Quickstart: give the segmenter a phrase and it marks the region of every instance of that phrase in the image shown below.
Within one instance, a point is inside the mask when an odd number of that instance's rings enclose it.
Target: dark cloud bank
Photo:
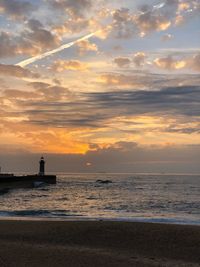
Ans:
[[[51,95],[52,87],[47,87],[42,99],[35,101],[32,99],[20,100],[16,100],[19,105],[26,110],[24,115],[28,115],[30,123],[34,124],[58,127],[63,128],[68,126],[87,127],[102,127],[106,121],[122,116],[146,115],[155,116],[165,116],[172,117],[183,116],[187,122],[194,117],[197,119],[200,115],[200,86],[194,86],[170,87],[152,91],[144,90],[133,90],[115,91],[91,93],[85,93],[74,100],[69,98],[71,98],[68,90],[61,87],[60,89],[61,97],[59,94],[58,86],[54,88],[57,90],[57,94]]]
[[[144,147],[139,146],[135,143],[125,142],[121,142],[107,148],[101,149],[99,148],[95,151],[88,151],[85,155],[77,154],[46,154],[44,155],[47,162],[47,171],[52,172],[121,172],[119,173],[128,172],[153,173],[199,173],[200,171],[199,161],[200,155],[200,145],[183,146],[181,147],[177,146],[155,147],[154,146]],[[1,152],[0,157],[1,166],[7,171],[20,171],[37,172],[38,168],[38,161],[41,155],[39,154],[33,154],[20,151],[16,154],[12,153],[4,155]],[[88,161],[91,165],[87,166]]]

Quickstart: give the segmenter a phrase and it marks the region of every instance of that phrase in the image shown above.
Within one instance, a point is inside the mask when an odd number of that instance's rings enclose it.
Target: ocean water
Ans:
[[[10,218],[29,218],[73,220],[94,220],[98,219],[113,220],[139,221],[173,223],[192,224],[200,224],[200,175],[157,175],[123,174],[102,174],[59,174],[56,185],[43,185],[37,188],[23,188],[4,190],[0,190],[0,214],[1,218],[9,217]],[[109,180],[113,183],[101,183],[96,180]]]

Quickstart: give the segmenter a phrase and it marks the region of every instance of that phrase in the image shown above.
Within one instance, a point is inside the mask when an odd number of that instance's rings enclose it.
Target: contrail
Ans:
[[[14,65],[16,65],[22,67],[24,67],[30,64],[42,59],[59,52],[76,44],[82,41],[89,39],[95,35],[95,34],[99,32],[99,31],[92,33],[85,36],[73,42],[68,43],[61,46],[53,50],[49,51],[37,56],[33,57],[30,58],[20,62]]]
[[[163,8],[166,4],[164,3],[165,2],[161,3],[157,5],[153,6],[153,10],[155,10]]]
[[[158,10],[164,8],[162,7],[166,6],[166,3],[164,2],[161,3],[153,6],[152,11]],[[140,12],[138,13],[143,15],[148,13],[150,11],[146,11],[144,12]]]

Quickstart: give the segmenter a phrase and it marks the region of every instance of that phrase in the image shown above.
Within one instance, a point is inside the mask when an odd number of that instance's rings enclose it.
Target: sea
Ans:
[[[125,221],[171,223],[200,225],[200,175],[152,174],[109,174],[105,173],[87,174],[62,174],[57,175],[57,184],[53,185],[42,184],[31,188],[16,188],[0,190],[0,219],[7,219],[66,220],[104,220]]]

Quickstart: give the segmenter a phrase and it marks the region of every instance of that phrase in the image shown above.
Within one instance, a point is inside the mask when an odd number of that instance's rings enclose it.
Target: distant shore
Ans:
[[[174,225],[150,223],[124,222],[96,221],[70,221],[66,222],[62,221],[30,221],[0,220],[0,266],[13,266],[17,267],[30,266],[46,266],[50,267],[59,266],[79,267],[83,266],[92,267],[100,267],[159,266],[200,266],[200,226],[182,225]]]

